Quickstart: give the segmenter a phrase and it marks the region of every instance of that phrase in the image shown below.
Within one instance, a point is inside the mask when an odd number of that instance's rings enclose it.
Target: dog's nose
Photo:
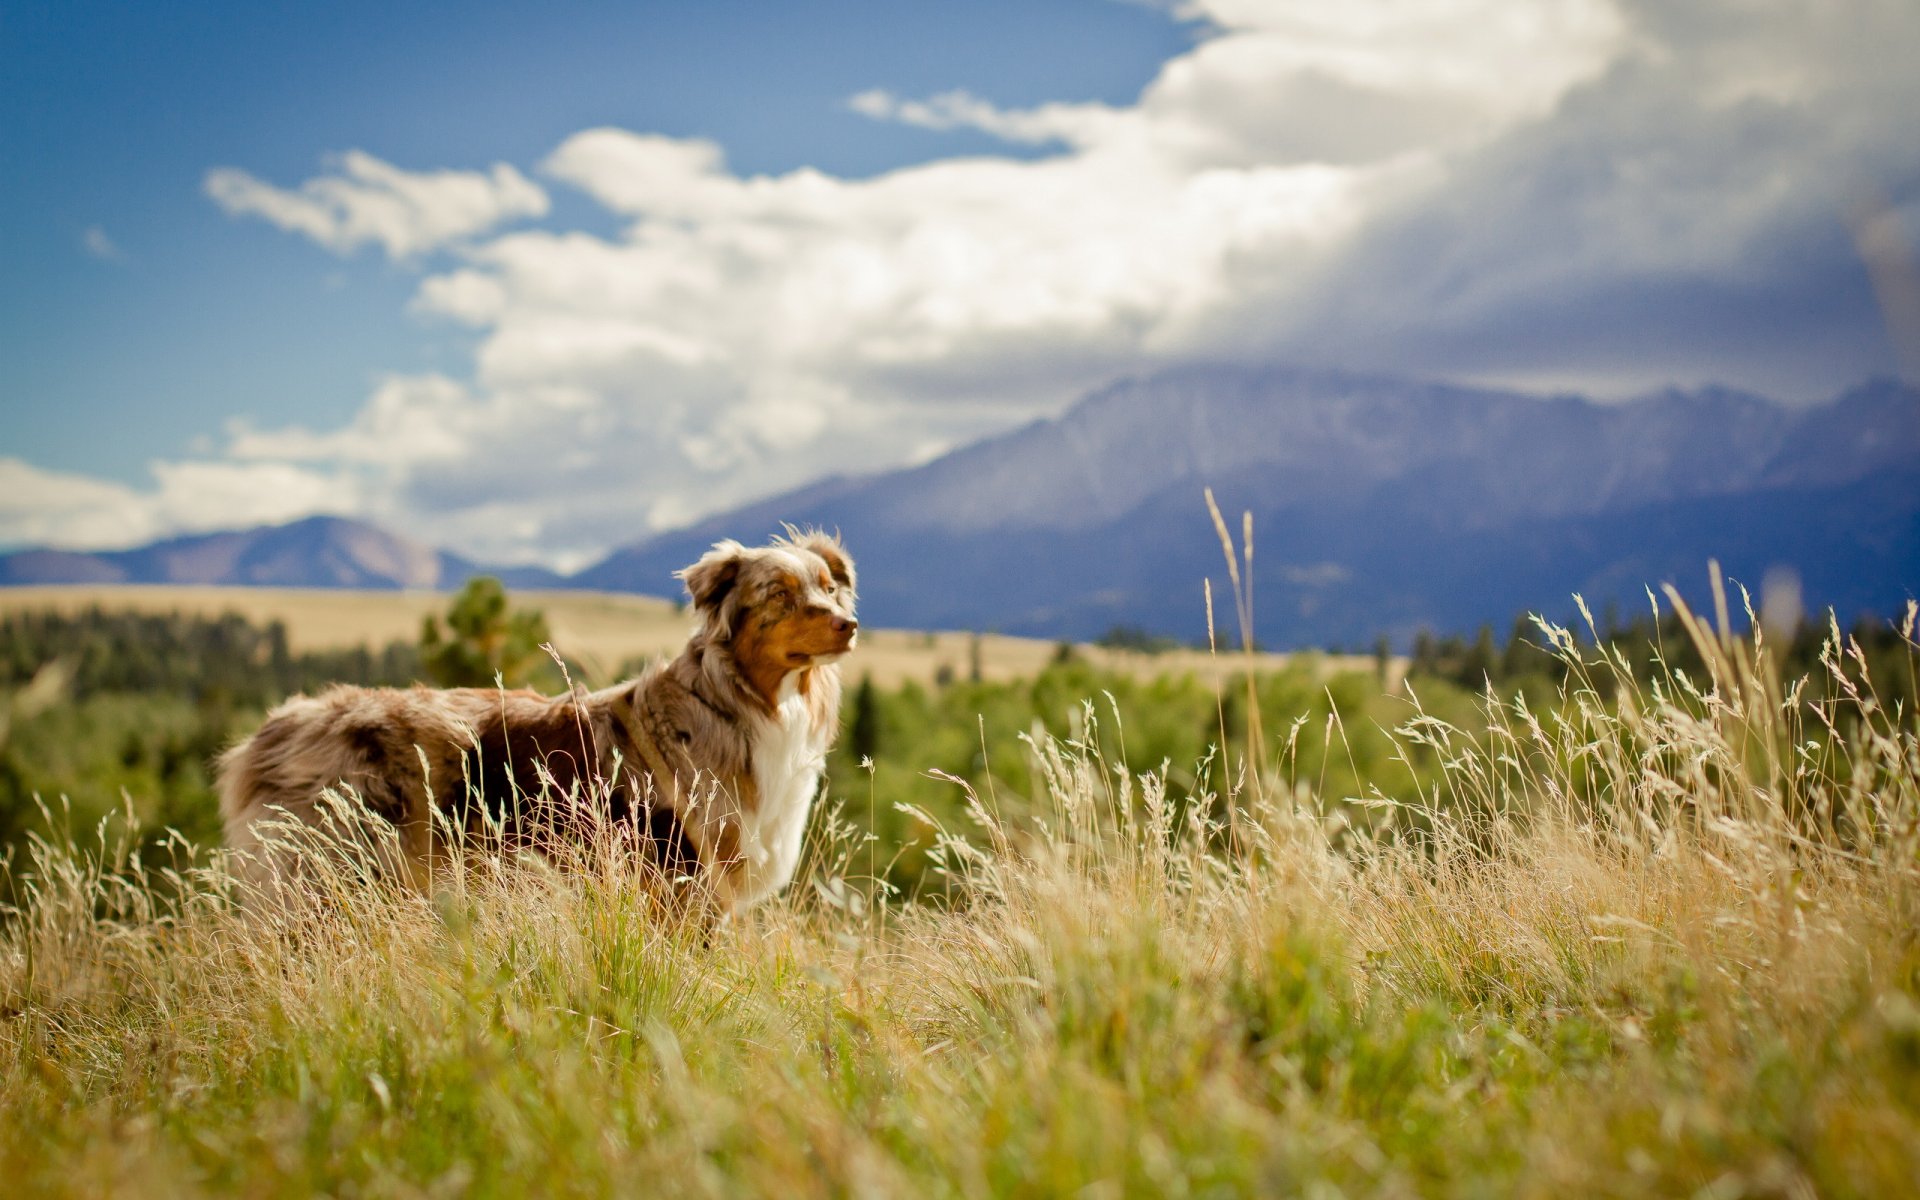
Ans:
[[[850,618],[835,617],[832,624],[833,631],[837,633],[849,633],[856,632],[858,628],[858,621]]]

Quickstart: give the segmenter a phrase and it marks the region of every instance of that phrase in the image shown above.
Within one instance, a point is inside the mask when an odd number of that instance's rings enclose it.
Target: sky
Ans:
[[[360,517],[483,560],[579,567],[621,543],[829,474],[893,468],[1059,410],[1111,379],[1193,361],[1294,363],[1617,398],[1712,381],[1811,403],[1868,377],[1920,371],[1902,314],[1920,292],[1902,269],[1920,232],[1920,6],[1909,0],[1029,0],[492,5],[0,3],[0,544],[104,548],[326,512]]]

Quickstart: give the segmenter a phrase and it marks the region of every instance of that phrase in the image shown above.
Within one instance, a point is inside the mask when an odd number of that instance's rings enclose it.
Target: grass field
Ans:
[[[1421,803],[1321,794],[1286,769],[1290,744],[1335,730],[1270,730],[1272,745],[1217,795],[1115,767],[1126,715],[1095,707],[1073,742],[1036,741],[1034,806],[1017,813],[987,790],[939,834],[945,903],[868,905],[858,875],[870,852],[844,813],[784,898],[711,931],[664,912],[617,863],[471,863],[427,897],[360,883],[360,859],[314,859],[320,905],[243,907],[216,854],[176,847],[175,861],[135,860],[115,829],[38,847],[26,900],[0,933],[0,1178],[21,1195],[551,1196],[1912,1195],[1920,1173],[1920,736],[1911,713],[1887,711],[1839,641],[1818,680],[1779,681],[1763,648],[1696,629],[1709,672],[1640,687],[1598,652],[1559,642],[1576,669],[1554,706],[1494,698],[1473,730],[1414,711],[1393,735],[1403,755],[1433,755],[1440,769]]]
[[[0,587],[0,614],[42,610],[72,611],[87,607],[195,614],[236,612],[257,623],[283,621],[295,652],[416,640],[424,616],[445,611],[448,595],[432,592],[146,586]],[[691,618],[670,602],[653,597],[574,591],[513,592],[514,604],[544,611],[558,651],[585,665],[595,682],[608,681],[620,666],[637,658],[677,654],[690,630]],[[944,671],[954,678],[969,678],[974,659],[974,635],[966,632],[926,632],[873,629],[862,631],[859,651],[846,668],[853,675],[869,674],[877,686],[892,687],[906,680],[929,682]],[[1077,651],[1094,664],[1140,675],[1192,673],[1208,681],[1244,667],[1246,660],[1237,654],[1220,657],[1188,649],[1151,655],[1084,645]],[[980,677],[993,682],[1033,676],[1055,655],[1056,643],[984,633],[977,638]],[[1375,668],[1370,656],[1315,656],[1325,671]],[[1289,655],[1258,655],[1256,665],[1270,669],[1285,665]]]

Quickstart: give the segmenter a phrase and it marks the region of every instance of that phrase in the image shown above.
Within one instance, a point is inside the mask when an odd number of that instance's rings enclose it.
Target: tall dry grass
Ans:
[[[1913,714],[1887,711],[1836,629],[1820,680],[1779,681],[1766,642],[1687,615],[1710,674],[1636,686],[1624,662],[1548,627],[1573,681],[1551,706],[1488,697],[1484,729],[1455,728],[1413,709],[1397,736],[1406,754],[1438,753],[1441,783],[1420,804],[1317,795],[1286,766],[1299,726],[1267,761],[1217,773],[1220,794],[1183,794],[1114,766],[1124,716],[1089,704],[1076,739],[1033,743],[1043,797],[968,796],[964,826],[940,831],[938,854],[954,885],[941,904],[870,903],[851,868],[871,859],[854,824],[832,819],[804,878],[779,902],[710,931],[662,909],[654,889],[610,856],[567,865],[473,860],[426,896],[378,883],[380,845],[308,853],[319,904],[245,903],[219,856],[180,845],[165,869],[131,859],[113,830],[35,849],[24,902],[0,936],[0,1176],[31,1194],[928,1195],[1524,1194],[1889,1195],[1912,1192],[1920,1171],[1920,743]]]

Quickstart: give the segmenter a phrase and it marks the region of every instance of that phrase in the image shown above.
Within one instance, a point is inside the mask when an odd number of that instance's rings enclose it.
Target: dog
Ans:
[[[743,910],[785,887],[796,870],[809,813],[837,727],[842,688],[838,663],[857,643],[855,567],[839,537],[791,528],[762,548],[725,540],[681,572],[698,624],[679,656],[604,690],[549,697],[530,690],[334,687],[314,696],[295,696],[271,711],[257,731],[218,759],[217,787],[227,838],[246,876],[258,884],[280,884],[300,872],[299,855],[286,850],[286,829],[325,840],[355,836],[322,793],[352,788],[373,818],[390,823],[402,871],[416,884],[448,860],[452,841],[493,836],[521,848],[579,846],[610,830],[669,878],[693,883],[723,912]]]

